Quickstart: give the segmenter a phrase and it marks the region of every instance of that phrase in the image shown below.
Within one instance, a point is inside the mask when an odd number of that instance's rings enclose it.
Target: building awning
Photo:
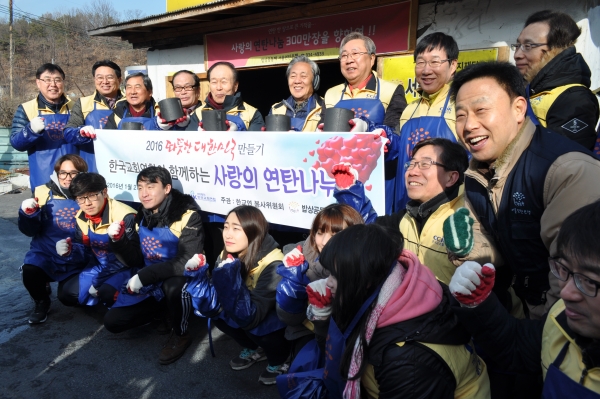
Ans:
[[[95,29],[88,32],[91,36],[109,36],[118,37],[131,43],[134,48],[148,48],[159,49],[183,47],[196,44],[203,44],[204,35],[208,33],[239,29],[285,21],[346,12],[400,2],[398,0],[214,0],[214,1],[190,8],[128,21]],[[425,3],[433,0],[420,0],[419,3]]]

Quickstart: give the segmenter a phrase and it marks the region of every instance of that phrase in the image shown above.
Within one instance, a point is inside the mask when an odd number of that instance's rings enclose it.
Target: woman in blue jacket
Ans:
[[[70,193],[69,188],[74,177],[83,172],[87,172],[87,163],[80,157],[73,154],[67,154],[59,158],[54,166],[54,173],[46,184],[34,188],[34,197],[24,200],[19,211],[18,224],[20,231],[24,234],[32,238],[29,250],[25,256],[24,263],[22,267],[23,283],[35,303],[35,307],[28,320],[30,324],[38,324],[46,321],[51,302],[47,288],[47,282],[59,281],[58,291],[61,292],[65,282],[73,275],[80,271],[87,263],[84,259],[80,261],[70,261],[58,255],[55,250],[55,242],[68,237],[75,231],[75,214],[79,211],[79,206]]]

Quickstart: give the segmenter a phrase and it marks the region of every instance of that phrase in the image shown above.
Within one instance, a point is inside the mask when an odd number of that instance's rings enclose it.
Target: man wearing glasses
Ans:
[[[403,176],[403,166],[410,158],[412,149],[421,140],[437,137],[456,141],[454,105],[449,96],[449,84],[457,68],[457,61],[459,52],[457,44],[453,37],[440,32],[430,34],[422,38],[417,45],[414,54],[416,80],[421,91],[421,97],[407,106],[400,118],[401,137],[399,146],[401,150],[399,154],[390,153],[387,157],[399,156],[397,176]],[[395,186],[395,200],[393,210],[398,211],[403,210],[410,198],[407,192],[408,188],[400,179]]]
[[[200,78],[190,70],[180,70],[173,75],[171,83],[174,91],[175,97],[180,99],[185,114],[179,123],[168,123],[166,120],[162,119],[160,113],[157,114],[157,123],[161,130],[185,130],[190,122],[190,116],[195,110],[197,108],[202,106],[202,102],[200,100]]]
[[[63,131],[68,121],[73,104],[64,94],[64,86],[65,74],[59,65],[47,63],[39,67],[36,73],[36,82],[39,92],[35,99],[19,105],[14,116],[11,129],[10,143],[17,151],[27,151],[29,156],[30,174],[30,185],[32,189],[46,183],[52,174],[55,163],[62,156],[68,154],[78,154],[79,150],[76,146],[67,142],[64,137]]]
[[[580,144],[589,150],[593,149],[597,136],[595,128],[600,113],[597,99],[589,89],[591,82],[591,71],[581,54],[577,53],[574,45],[581,32],[575,21],[568,15],[559,11],[545,10],[534,13],[528,17],[516,43],[511,46],[514,51],[514,59],[517,67],[528,84],[527,95],[530,102],[530,116],[533,121]]]
[[[421,140],[413,149],[412,158],[403,165],[405,182],[410,199],[404,209],[389,216],[377,216],[372,207],[370,201],[366,198],[363,184],[355,179],[358,173],[347,164],[334,165],[332,172],[336,180],[334,195],[338,202],[352,206],[362,215],[366,223],[374,222],[392,229],[399,229],[405,239],[404,247],[417,255],[420,261],[433,271],[437,279],[445,284],[449,283],[457,267],[449,260],[443,236],[443,223],[449,217],[465,206],[464,187],[463,188],[464,174],[468,167],[468,156],[463,146],[453,141],[441,138]],[[492,250],[491,245],[481,245],[475,250],[471,251],[468,258],[483,263],[497,261],[497,254]],[[490,239],[476,229],[477,241],[489,243]]]
[[[108,117],[105,127],[107,129],[121,130],[123,123],[128,122],[139,123],[143,125],[143,130],[158,130],[156,119],[156,114],[158,110],[158,106],[152,95],[153,91],[152,81],[146,74],[140,72],[128,75],[125,79],[125,98],[117,102],[112,112]]]
[[[92,95],[81,98],[74,103],[70,118],[65,129],[65,137],[68,142],[74,144],[79,145],[80,155],[87,162],[90,172],[97,172],[94,151],[93,142],[88,139],[95,137],[95,129],[103,129],[117,101],[123,97],[120,89],[121,79],[121,69],[117,64],[109,60],[102,60],[95,63],[92,67],[92,74],[95,84],[95,91]]]
[[[461,321],[487,355],[505,370],[519,370],[532,374],[543,374],[544,382],[542,398],[600,398],[600,353],[597,348],[600,337],[600,297],[597,292],[600,285],[600,247],[597,243],[597,238],[600,234],[600,202],[594,202],[578,210],[564,220],[556,241],[556,256],[547,259],[552,274],[558,281],[560,297],[543,320],[536,321],[515,319],[509,316],[491,290],[495,282],[495,273],[492,265],[479,265],[473,262],[467,262],[458,268],[450,283],[450,290],[462,305],[452,308]]]
[[[349,121],[351,132],[374,132],[379,135],[387,136],[393,142],[394,132],[398,128],[400,116],[406,105],[404,88],[400,85],[380,79],[372,69],[376,58],[376,46],[372,39],[358,32],[352,32],[344,37],[341,42],[339,59],[341,72],[346,81],[327,90],[324,99],[327,108],[345,108],[355,111],[355,117]],[[397,160],[385,163],[386,175],[386,213],[391,213],[393,202],[396,166]]]

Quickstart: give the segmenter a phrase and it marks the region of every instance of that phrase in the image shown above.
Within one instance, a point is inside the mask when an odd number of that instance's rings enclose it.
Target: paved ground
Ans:
[[[278,398],[276,387],[264,387],[256,381],[266,365],[266,361],[243,371],[235,372],[229,368],[228,361],[238,353],[239,346],[214,328],[213,335],[217,357],[212,359],[209,351],[206,327],[202,319],[193,316],[189,328],[195,340],[182,359],[166,367],[158,364],[158,354],[167,337],[158,335],[153,326],[142,327],[119,335],[111,334],[103,328],[101,310],[93,308],[67,308],[56,299],[56,283],[52,283],[52,307],[47,322],[41,325],[31,326],[27,323],[27,317],[34,304],[22,284],[18,269],[29,246],[29,239],[20,233],[16,225],[18,208],[23,200],[32,194],[27,191],[20,194],[8,194],[0,196],[0,305],[0,398],[92,398],[96,399],[125,397],[132,398]]]

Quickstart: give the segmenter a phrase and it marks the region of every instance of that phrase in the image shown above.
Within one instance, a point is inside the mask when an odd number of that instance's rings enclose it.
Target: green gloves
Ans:
[[[468,209],[463,207],[458,209],[455,213],[447,218],[444,222],[443,227],[444,241],[448,250],[460,257],[464,257],[470,253],[474,245],[473,230],[474,219],[470,217],[470,213]]]

